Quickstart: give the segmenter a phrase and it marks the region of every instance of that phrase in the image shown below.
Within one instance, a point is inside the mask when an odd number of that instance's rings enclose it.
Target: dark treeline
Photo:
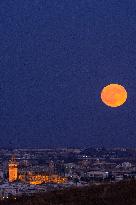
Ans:
[[[18,197],[16,201],[14,200],[10,200],[3,202],[1,202],[1,205],[136,205],[136,181],[129,181],[127,182],[123,182],[115,184],[95,185],[89,187],[79,188],[75,188],[67,190],[53,191],[48,193],[42,194],[37,194],[34,196],[23,196],[19,198]]]

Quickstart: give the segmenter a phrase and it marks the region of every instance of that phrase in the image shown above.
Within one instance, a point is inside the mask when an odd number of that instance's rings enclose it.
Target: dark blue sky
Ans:
[[[136,0],[130,0],[42,0],[0,0],[0,109],[0,146],[31,147],[66,146],[136,146],[136,39]],[[110,83],[118,83],[124,85],[128,92],[128,102],[121,107],[112,109],[106,106],[100,101],[100,92],[103,87]]]

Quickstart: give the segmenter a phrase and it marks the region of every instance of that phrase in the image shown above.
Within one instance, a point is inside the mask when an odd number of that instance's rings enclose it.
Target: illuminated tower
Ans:
[[[13,158],[10,160],[8,165],[9,169],[9,182],[13,182],[13,181],[17,180],[18,172],[18,170],[17,165],[18,165],[15,159],[15,157],[11,157]]]

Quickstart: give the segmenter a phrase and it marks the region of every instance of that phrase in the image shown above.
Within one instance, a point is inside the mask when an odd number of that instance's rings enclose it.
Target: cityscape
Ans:
[[[0,0],[0,205],[136,205],[136,0],[131,0],[7,0]]]
[[[17,149],[13,150],[1,149],[0,152],[0,162],[1,160],[0,169],[0,199],[3,201],[11,198],[15,200],[22,195],[26,195],[30,196],[36,193],[42,193],[49,192],[55,190],[60,190],[68,188],[77,187],[84,187],[92,185],[100,185],[106,183],[113,183],[132,179],[136,179],[136,149],[118,148],[109,149],[103,148],[93,148],[92,147],[85,149],[74,148],[48,149]]]

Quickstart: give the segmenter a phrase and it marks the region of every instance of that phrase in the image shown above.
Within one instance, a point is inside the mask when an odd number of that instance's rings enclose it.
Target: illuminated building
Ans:
[[[10,160],[8,165],[9,169],[9,182],[13,182],[17,180],[18,180],[25,183],[34,184],[36,185],[44,183],[65,183],[67,180],[67,178],[59,176],[60,175],[54,175],[50,173],[49,175],[43,174],[39,174],[30,172],[30,171],[28,172],[20,173],[20,170],[18,173],[18,165],[14,157],[12,157],[12,160]]]
[[[13,182],[13,181],[17,180],[18,176],[18,169],[17,165],[18,165],[14,157],[12,157],[12,160],[10,160],[8,165],[9,169],[9,182]]]
[[[19,175],[19,180],[24,182],[28,182],[30,184],[34,184],[36,185],[44,183],[50,183],[48,182],[55,183],[59,183],[61,184],[66,182],[67,180],[67,178],[65,177],[61,177],[57,175],[50,175],[52,176],[38,174],[34,174],[30,172],[29,171],[27,178],[27,180],[24,179],[26,179],[25,176],[26,175]]]

